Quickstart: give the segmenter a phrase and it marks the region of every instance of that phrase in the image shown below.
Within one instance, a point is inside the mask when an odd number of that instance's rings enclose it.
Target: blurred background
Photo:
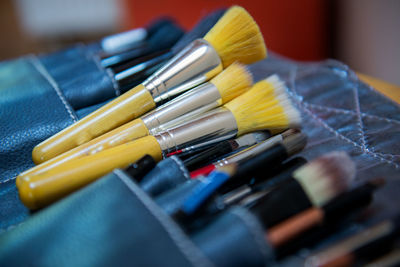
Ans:
[[[0,60],[10,59],[25,54],[50,52],[77,42],[88,43],[109,34],[146,25],[161,15],[171,16],[188,31],[203,16],[216,8],[239,4],[246,8],[253,16],[260,26],[269,49],[289,58],[304,61],[315,61],[333,58],[343,61],[355,70],[395,84],[400,85],[400,1],[396,0],[306,0],[302,1],[284,0],[279,1],[269,0],[195,0],[191,1],[169,0],[55,0],[1,0],[0,5],[0,32],[2,36],[0,44]]]

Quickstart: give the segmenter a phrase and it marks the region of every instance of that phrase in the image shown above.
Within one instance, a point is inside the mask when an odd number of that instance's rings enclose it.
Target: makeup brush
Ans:
[[[135,180],[135,182],[139,182],[144,178],[146,174],[152,170],[156,165],[156,161],[149,155],[146,155],[134,163],[129,165],[125,170],[125,171],[131,178]]]
[[[238,138],[234,139],[230,139],[226,140],[227,138],[222,137],[198,144],[194,145],[178,150],[167,155],[168,156],[172,155],[176,155],[182,159],[187,159],[198,154],[200,155],[204,151],[209,149],[212,147],[217,146],[221,143],[229,142],[230,146],[233,150],[229,151],[231,152],[234,150],[242,148],[251,146],[259,143],[271,137],[270,131],[258,131],[252,133],[246,134]],[[225,153],[218,155],[220,156],[227,153]]]
[[[115,75],[114,77],[118,84],[121,92],[125,92],[129,89],[141,83],[158,69],[169,59],[176,54],[193,41],[205,35],[216,23],[223,15],[225,13],[225,9],[220,9],[208,14],[197,23],[192,30],[188,32],[181,38],[178,41],[171,49],[166,51],[153,53],[144,57],[139,58],[117,66],[113,67],[112,71]]]
[[[191,157],[183,161],[185,165],[190,171],[197,169],[201,167],[208,162],[212,162],[216,159],[222,156],[230,153],[236,150],[244,147],[248,147],[259,143],[265,140],[265,136],[258,137],[255,133],[251,133],[244,135],[233,140],[229,140],[223,141],[206,150]]]
[[[119,33],[111,35],[105,37],[100,41],[100,45],[102,50],[105,54],[114,54],[137,46],[145,41],[148,37],[153,35],[156,32],[162,27],[168,24],[173,24],[173,20],[164,16],[163,18],[158,19],[150,24],[147,28],[141,27],[143,28],[137,28]]]
[[[207,33],[204,39],[199,39],[193,42],[169,61],[160,69],[138,86],[118,97],[101,108],[41,143],[34,148],[32,156],[35,163],[43,162],[111,130],[137,117],[154,108],[159,102],[184,92],[208,80],[236,61],[247,64],[263,59],[266,55],[266,50],[263,38],[257,25],[250,15],[241,7],[235,6],[230,8],[211,30]]]
[[[203,176],[208,174],[215,169],[223,166],[227,164],[238,162],[242,162],[247,160],[269,149],[275,145],[281,142],[286,138],[298,132],[298,130],[293,129],[289,129],[281,134],[275,135],[260,143],[238,152],[225,158],[195,170],[191,172],[191,177],[194,178],[203,175]]]
[[[136,47],[132,49],[101,59],[100,64],[105,68],[113,68],[117,66],[125,63],[136,58],[147,55],[160,50],[170,49],[184,34],[183,30],[177,25],[171,21],[170,23],[165,23],[156,30],[146,41],[144,45]]]
[[[345,152],[332,152],[316,159],[308,163],[294,172],[291,179],[287,180],[256,201],[253,205],[249,205],[251,210],[260,218],[266,228],[270,227],[302,211],[312,207],[320,207],[339,194],[347,190],[355,176],[355,164]]]
[[[24,172],[17,177],[17,187],[19,183],[20,176],[24,176],[41,173],[63,163],[73,159],[97,153],[101,151],[133,140],[150,134],[154,135],[152,128],[156,127],[185,113],[192,112],[193,117],[219,106],[240,95],[251,87],[252,83],[252,76],[247,70],[246,66],[239,63],[234,63],[211,80],[189,91],[170,102],[145,115],[140,118],[127,123],[113,130],[90,141],[38,165]]]
[[[261,172],[257,175],[255,181],[252,182],[231,190],[227,190],[227,192],[221,196],[216,200],[219,204],[217,206],[222,207],[226,207],[240,202],[247,197],[255,193],[260,192],[267,192],[273,188],[277,184],[282,183],[282,180],[287,179],[287,177],[290,177],[291,173],[308,162],[303,157],[296,157],[278,166],[268,166],[272,172]],[[284,177],[283,179],[280,177]]]
[[[352,213],[358,209],[367,206],[372,200],[372,195],[375,190],[384,184],[384,180],[380,179],[373,180],[363,185],[348,192],[341,193],[320,207],[315,206],[301,212],[278,224],[270,228],[272,233],[268,235],[268,240],[276,247],[280,246],[296,238],[301,234],[315,227],[323,225],[323,224],[332,223],[339,221],[344,217]]]
[[[163,155],[182,146],[189,144],[195,140],[200,140],[217,135],[232,132],[242,134],[263,129],[281,129],[300,124],[300,116],[287,97],[280,81],[273,77],[257,83],[250,90],[221,107],[201,116],[198,119],[154,136],[147,136],[85,157],[74,159],[54,167],[40,174],[20,175],[18,186],[20,197],[24,204],[33,209],[46,205],[59,198],[89,183],[116,168],[123,168],[147,154],[151,156],[157,161],[161,160]],[[277,87],[283,89],[277,91]]]
[[[229,182],[224,184],[221,188],[217,189],[218,191],[217,195],[212,200],[210,203],[206,203],[206,207],[200,216],[204,214],[207,216],[218,213],[225,210],[231,206],[239,203],[241,199],[252,193],[252,185],[246,184],[237,188],[229,189]],[[171,215],[177,213],[184,202],[198,184],[202,183],[206,177],[202,176],[197,179],[191,179],[186,181],[180,185],[162,194],[156,198],[156,202],[162,207],[167,214]],[[299,160],[299,158],[295,158],[283,164],[277,166],[267,167],[265,163],[263,167],[258,168],[258,172],[263,174],[264,180],[271,179],[278,173],[287,173],[287,175],[297,166],[301,166],[305,160]],[[242,183],[247,183],[248,178],[242,178]],[[262,160],[263,155],[257,156]],[[222,193],[227,191],[227,193]]]
[[[303,149],[306,143],[306,136],[300,133],[299,134],[295,134],[285,139],[282,144],[278,144],[249,160],[242,162],[229,163],[211,172],[204,181],[195,188],[182,205],[179,215],[191,216],[213,195],[217,192],[225,192],[249,182],[256,174],[263,173],[267,176],[270,173],[274,171],[274,167],[279,165],[287,158],[292,155],[297,153]]]

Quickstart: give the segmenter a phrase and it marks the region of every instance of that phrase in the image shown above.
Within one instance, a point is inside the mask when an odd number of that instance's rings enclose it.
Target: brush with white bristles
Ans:
[[[73,191],[115,169],[125,167],[131,163],[148,154],[158,161],[163,155],[175,150],[181,146],[185,146],[193,142],[198,142],[212,137],[231,133],[242,134],[258,130],[269,129],[282,129],[298,125],[300,121],[300,116],[285,95],[287,94],[283,83],[276,75],[257,83],[249,90],[223,106],[207,113],[190,122],[183,124],[154,136],[146,136],[130,142],[104,150],[99,153],[68,161],[42,173],[32,175],[26,179],[22,179],[18,187],[22,201],[29,207],[36,207],[47,204],[64,195]],[[35,191],[40,191],[40,194],[35,194]]]
[[[231,64],[236,61],[247,64],[266,58],[266,47],[261,33],[257,24],[246,10],[238,6],[233,6],[218,21],[212,29],[205,35],[204,39],[197,39],[190,44],[141,84],[132,89],[70,126],[36,146],[32,153],[33,161],[37,164],[48,160],[62,153],[87,142],[123,124],[128,122],[153,109],[161,103],[198,85],[209,80]]]
[[[252,76],[245,65],[235,62],[211,80],[189,91],[149,113],[137,119],[123,125],[90,141],[53,158],[22,173],[17,178],[17,186],[19,186],[20,180],[25,177],[41,173],[68,161],[85,156],[95,154],[99,152],[128,142],[150,134],[153,135],[158,132],[154,128],[163,124],[160,128],[162,129],[169,124],[166,123],[175,119],[174,125],[186,121],[221,105],[227,102],[249,90],[253,82]],[[179,116],[186,114],[185,119]]]
[[[343,152],[331,152],[316,159],[306,164],[295,171],[283,182],[262,198],[257,200],[257,202],[251,209],[256,212],[265,226],[270,227],[298,213],[311,207],[321,207],[338,195],[349,189],[355,176],[356,171],[355,164],[347,154]]]

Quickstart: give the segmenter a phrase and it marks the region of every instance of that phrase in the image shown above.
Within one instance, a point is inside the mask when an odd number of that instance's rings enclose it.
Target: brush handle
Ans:
[[[184,160],[190,158],[190,157],[195,155],[206,150],[212,146],[214,144],[209,144],[201,147],[197,147],[192,149],[184,150],[185,149],[174,151],[176,152],[172,152],[167,155],[168,157],[174,155],[178,156],[181,160]]]
[[[18,188],[20,197],[23,203],[30,209],[37,209],[45,206],[63,197],[88,184],[106,174],[116,168],[125,168],[131,163],[135,162],[148,153],[154,160],[159,161],[162,159],[162,151],[156,139],[152,136],[147,136],[137,140],[105,150],[99,153],[69,161],[39,175],[29,177],[29,179],[22,179]]]
[[[147,89],[142,85],[138,85],[137,87],[118,97],[114,100],[53,136],[44,141],[35,147],[32,153],[33,160],[37,164],[44,162],[71,149],[87,142],[133,119],[154,108],[155,104],[151,95]]]
[[[52,169],[59,165],[74,159],[98,153],[102,151],[131,141],[148,135],[148,129],[141,119],[136,119],[121,126],[84,144],[83,144],[55,157],[36,166],[20,174],[16,180],[17,188],[22,178],[25,177],[39,174]]]
[[[192,171],[197,169],[201,167],[208,162],[214,160],[219,157],[229,153],[233,151],[233,147],[229,141],[222,141],[216,145],[204,151],[185,160],[184,161],[185,166],[187,167],[189,171]]]

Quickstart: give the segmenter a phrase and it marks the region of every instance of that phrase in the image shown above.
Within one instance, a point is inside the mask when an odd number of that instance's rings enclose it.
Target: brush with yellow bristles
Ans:
[[[70,160],[88,155],[91,155],[112,147],[123,144],[138,138],[146,136],[152,133],[152,129],[176,118],[185,114],[190,113],[192,119],[200,114],[222,105],[248,90],[252,85],[252,76],[245,65],[238,63],[234,63],[227,68],[211,80],[185,93],[173,100],[138,119],[136,119],[90,141],[53,158],[34,167],[20,174],[17,178],[16,182],[18,187],[21,177],[41,173]],[[184,121],[189,119],[185,117]]]
[[[96,154],[83,157],[66,162],[37,175],[21,176],[18,189],[21,199],[26,206],[32,209],[43,207],[89,183],[116,168],[123,168],[147,154],[151,155],[155,160],[161,160],[164,154],[189,144],[194,141],[198,142],[204,139],[217,135],[235,132],[240,134],[263,129],[280,129],[299,126],[300,122],[300,115],[288,99],[284,83],[275,75],[254,85],[250,90],[221,107],[211,111],[190,122],[186,123],[154,136],[147,136],[100,152]]]
[[[234,6],[229,9],[206,35],[203,39],[197,39],[170,60],[162,67],[142,83],[104,106],[36,146],[32,153],[33,161],[38,164],[48,160],[62,153],[87,142],[115,128],[136,118],[154,108],[161,103],[212,78],[235,61],[247,64],[266,58],[266,50],[263,38],[256,23],[246,10],[238,6]]]

